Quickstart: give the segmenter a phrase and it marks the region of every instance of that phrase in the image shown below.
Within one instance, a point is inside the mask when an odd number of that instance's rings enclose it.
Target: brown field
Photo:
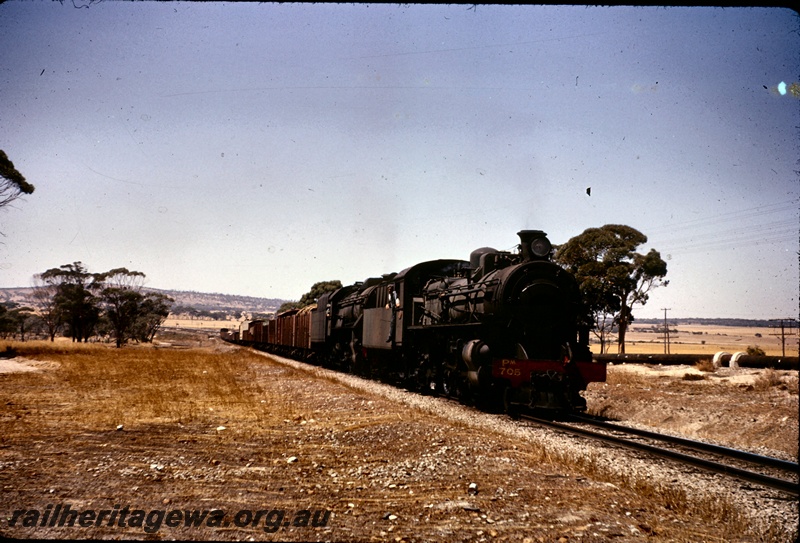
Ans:
[[[677,334],[670,334],[669,354],[707,354],[712,355],[720,351],[731,352],[746,351],[748,347],[760,347],[767,355],[782,356],[780,329],[768,328],[721,326],[699,325],[677,325]],[[665,350],[663,335],[649,332],[629,331],[626,338],[626,354],[663,354]],[[786,330],[785,356],[798,356],[798,343],[797,328],[794,328],[792,337]],[[599,354],[599,342],[592,344],[592,351]],[[607,352],[616,353],[617,347],[615,342]],[[638,328],[643,325],[634,325]],[[760,338],[755,334],[761,334]]]
[[[235,329],[239,329],[239,321],[229,320],[192,319],[181,319],[170,316],[161,327],[166,328],[173,328],[191,330],[207,329],[210,330],[219,330],[223,328]]]

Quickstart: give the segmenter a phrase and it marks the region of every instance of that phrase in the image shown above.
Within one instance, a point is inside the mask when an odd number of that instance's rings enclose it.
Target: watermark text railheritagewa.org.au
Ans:
[[[188,509],[156,509],[147,511],[126,506],[115,505],[113,509],[89,509],[81,510],[73,509],[69,503],[49,505],[42,509],[15,509],[8,520],[8,527],[46,528],[69,527],[90,528],[95,527],[138,528],[147,533],[155,533],[163,527],[174,528],[184,527],[193,528],[223,528],[233,526],[243,528],[260,529],[268,533],[273,533],[281,529],[326,527],[332,511],[326,510],[299,510],[292,512],[281,509],[243,509],[231,514],[219,509],[204,510]]]

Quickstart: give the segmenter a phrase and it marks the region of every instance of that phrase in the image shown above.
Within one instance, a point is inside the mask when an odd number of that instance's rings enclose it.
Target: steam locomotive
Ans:
[[[472,252],[469,260],[436,260],[419,263],[400,272],[366,280],[322,295],[315,306],[284,312],[272,320],[244,323],[240,331],[222,330],[223,339],[362,376],[394,382],[414,390],[453,397],[465,403],[475,403],[492,410],[518,411],[524,408],[554,410],[585,410],[586,403],[580,392],[592,381],[605,381],[606,364],[593,361],[589,346],[590,318],[584,306],[574,276],[551,261],[552,246],[545,233],[536,229],[519,231],[520,243],[516,252],[499,251],[485,246]]]

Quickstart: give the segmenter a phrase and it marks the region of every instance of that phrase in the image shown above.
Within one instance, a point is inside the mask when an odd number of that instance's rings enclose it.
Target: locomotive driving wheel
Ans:
[[[455,399],[466,405],[470,399],[470,393],[468,384],[466,380],[464,372],[457,366],[447,366],[444,370],[442,377],[442,391],[445,396]]]

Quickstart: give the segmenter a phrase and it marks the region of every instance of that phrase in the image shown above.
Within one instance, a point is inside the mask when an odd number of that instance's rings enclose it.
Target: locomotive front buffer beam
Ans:
[[[492,361],[492,377],[509,382],[504,399],[508,410],[513,406],[534,409],[563,410],[585,410],[587,401],[578,393],[586,388],[589,382],[603,382],[606,377],[606,365],[602,363],[575,361],[565,363],[557,360],[545,360],[515,359],[503,358]]]

